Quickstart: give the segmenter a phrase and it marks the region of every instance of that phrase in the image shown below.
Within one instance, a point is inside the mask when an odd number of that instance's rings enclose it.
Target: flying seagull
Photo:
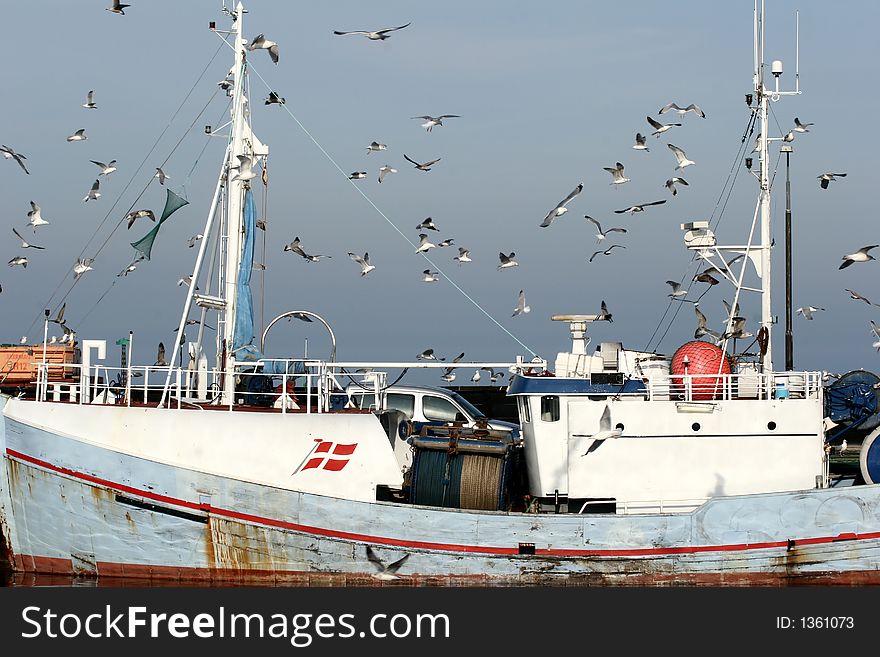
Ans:
[[[610,407],[606,404],[599,421],[599,430],[591,436],[592,441],[587,451],[580,456],[585,456],[598,449],[608,438],[619,438],[622,434],[622,429],[618,428],[611,429],[611,422]]]
[[[154,212],[148,209],[142,209],[129,212],[124,218],[127,222],[127,229],[131,228],[137,219],[144,217],[148,217],[151,221],[155,222],[156,220]]]
[[[164,185],[164,181],[171,178],[159,167],[157,167],[155,177],[159,179],[160,185]]]
[[[42,250],[46,247],[31,244],[26,241],[13,226],[12,230],[15,235],[21,240],[21,248],[33,248]]]
[[[753,337],[753,334],[744,330],[746,321],[747,321],[745,317],[730,317],[731,325],[730,331],[725,332],[722,336],[722,339],[726,339],[730,338],[737,339],[742,339],[750,337]]]
[[[516,253],[512,252],[508,255],[506,255],[502,252],[499,252],[500,265],[496,268],[500,271],[504,269],[511,268],[518,265],[520,263],[513,259]]]
[[[73,268],[74,276],[74,280],[78,280],[85,272],[93,269],[91,265],[95,262],[93,258],[79,258]]]
[[[540,227],[549,227],[554,220],[568,211],[567,204],[582,191],[583,187],[582,182],[576,186],[572,192],[561,201],[549,212],[540,225]]]
[[[124,8],[131,6],[128,4],[120,4],[120,0],[112,0],[111,7],[105,9],[111,12],[116,14],[125,15]]]
[[[661,115],[671,110],[675,110],[679,116],[683,116],[689,112],[692,112],[696,115],[706,119],[705,114],[699,107],[694,104],[690,104],[686,107],[682,108],[674,102],[671,102],[660,109],[658,113]]]
[[[446,118],[460,118],[460,115],[452,115],[444,114],[437,117],[426,115],[411,117],[411,119],[423,119],[425,122],[421,124],[421,127],[425,128],[427,132],[431,132],[434,126],[443,125],[442,121]]]
[[[270,91],[268,97],[264,100],[264,104],[268,105],[272,104],[276,104],[281,105],[285,104],[286,100],[285,98],[281,97],[274,91]]]
[[[613,322],[612,315],[609,311],[605,301],[601,300],[600,313],[596,321],[604,321]]]
[[[28,258],[25,256],[16,256],[8,261],[8,266],[12,267],[17,266],[21,266],[26,269],[28,262]]]
[[[673,177],[666,181],[665,185],[671,192],[673,196],[677,195],[677,190],[675,186],[676,184],[680,184],[686,186],[690,186],[685,179],[678,177]]]
[[[420,242],[415,252],[418,253],[425,253],[430,249],[436,246],[428,240],[428,236],[424,233],[419,233]]]
[[[823,173],[816,177],[820,180],[820,185],[822,189],[827,189],[830,182],[834,180],[838,177],[844,177],[848,174],[844,173]]]
[[[646,145],[646,137],[640,133],[637,133],[635,137],[635,143],[631,148],[638,150],[643,150],[647,152],[650,150]]]
[[[11,148],[5,145],[0,145],[0,151],[5,159],[14,159],[28,176],[29,172],[23,161],[23,160],[28,159],[24,155],[16,152]]]
[[[862,295],[850,289],[846,289],[844,290],[850,294],[851,299],[856,300],[864,301],[866,304],[871,305],[880,306],[880,304],[873,303],[868,299]]]
[[[417,360],[436,360],[436,356],[434,354],[434,349],[430,348],[425,350],[416,356]]]
[[[388,165],[383,165],[385,166],[380,167],[378,177],[378,182],[381,183],[387,174],[392,173],[397,173],[397,169],[393,168]]]
[[[62,326],[67,322],[64,319],[64,315],[66,308],[66,302],[62,304],[62,305],[58,311],[54,319],[50,319],[47,321],[58,324]]]
[[[479,369],[478,369],[474,371],[474,373],[471,378],[471,383],[475,383],[479,382],[480,378],[481,378],[480,371]]]
[[[356,180],[363,179],[367,177],[367,172],[363,171],[355,171],[357,172],[353,172],[347,177],[351,180]]]
[[[512,315],[510,316],[514,317],[522,314],[526,314],[530,312],[530,306],[526,304],[526,300],[523,289],[519,291],[518,299],[517,304]]]
[[[416,162],[416,161],[410,158],[404,153],[404,158],[415,166],[416,169],[427,172],[430,171],[430,167],[436,163],[440,161],[440,158],[423,163]]]
[[[803,315],[806,320],[813,320],[813,313],[820,311],[824,311],[824,308],[815,307],[811,306],[801,307],[797,309],[796,313]]]
[[[27,215],[29,218],[29,223],[33,228],[35,233],[37,227],[43,225],[47,225],[50,223],[41,217],[41,208],[32,201],[30,201],[31,209]]]
[[[454,238],[447,238],[440,242],[436,245],[440,248],[442,248],[455,245],[454,244]]]
[[[675,123],[663,124],[653,119],[648,115],[646,118],[648,122],[655,130],[652,134],[658,138],[664,132],[670,129],[675,126],[681,126],[681,123]]]
[[[433,272],[429,269],[427,269],[422,272],[423,273],[422,282],[435,282],[439,281],[439,273]]]
[[[86,140],[88,138],[85,134],[85,129],[80,129],[65,139],[69,142]]]
[[[665,204],[666,200],[662,200],[634,205],[624,209],[617,210],[613,211],[618,214],[628,213],[633,214],[637,212],[644,212],[644,208],[649,206]]]
[[[433,222],[432,217],[428,217],[415,227],[417,230],[421,230],[425,229],[439,231],[436,227]]]
[[[135,270],[136,270],[137,266],[136,262],[133,262],[115,276],[120,277],[124,277]]]
[[[370,145],[366,147],[367,153],[368,155],[373,152],[382,151],[387,149],[387,145],[373,141]]]
[[[602,168],[612,175],[612,184],[615,185],[623,184],[631,180],[624,176],[624,165],[619,162],[617,162],[615,167],[604,167]]]
[[[871,324],[875,339],[877,340],[871,345],[876,348],[880,353],[880,327],[877,326],[873,320],[869,320]]]
[[[354,253],[348,252],[349,257],[361,266],[361,276],[364,276],[376,268],[370,262],[368,253],[365,253],[363,257]]]
[[[90,161],[101,169],[101,173],[98,175],[108,175],[117,170],[116,164],[116,160],[112,160],[107,164],[97,161],[91,160]]]
[[[154,366],[158,366],[160,367],[167,366],[168,364],[165,359],[165,349],[164,345],[161,341],[158,346],[157,354],[157,358]]]
[[[459,255],[454,257],[453,259],[458,261],[460,266],[464,262],[472,262],[472,259],[470,257],[470,250],[460,247],[459,248]]]
[[[602,250],[594,252],[590,258],[588,262],[592,262],[596,256],[601,254],[607,256],[611,255],[611,251],[615,248],[627,248],[622,245],[615,245],[617,244],[609,246],[609,248],[603,251]]]
[[[239,161],[239,165],[236,167],[239,171],[233,178],[233,180],[240,180],[247,181],[253,179],[257,174],[253,170],[253,161],[251,157],[244,155],[238,155],[236,156]]]
[[[706,283],[712,286],[717,285],[720,281],[711,274],[712,269],[707,269],[694,277],[694,281]]]
[[[681,284],[675,281],[667,280],[666,283],[672,287],[672,292],[667,296],[674,298],[683,297],[687,295],[688,291],[683,289]]]
[[[371,40],[384,40],[390,37],[389,33],[395,31],[408,27],[411,23],[409,23],[396,27],[386,28],[374,31],[365,31],[361,30],[353,31],[340,31],[336,30],[332,33],[336,35],[362,35]]]
[[[688,166],[696,164],[693,160],[688,159],[684,151],[680,148],[671,144],[667,144],[668,148],[672,151],[678,162],[678,164],[675,168],[675,170],[683,169]]]
[[[100,184],[99,180],[96,179],[90,189],[86,197],[82,201],[87,202],[90,200],[97,200],[101,195],[98,191]]]
[[[694,304],[694,308],[698,323],[698,326],[694,334],[694,338],[698,339],[708,334],[712,336],[717,340],[721,340],[721,335],[716,331],[707,328],[708,321],[705,315],[698,309],[698,304]]]
[[[93,99],[94,95],[94,90],[90,90],[87,94],[86,102],[82,106],[83,108],[90,109],[96,109],[97,106]]]
[[[854,253],[846,255],[842,257],[843,263],[839,266],[839,270],[845,268],[856,262],[865,262],[876,259],[874,257],[868,254],[868,251],[875,248],[879,245],[871,245],[863,247]]]
[[[796,132],[805,133],[809,132],[808,127],[814,125],[814,123],[801,123],[798,117],[795,117],[794,122],[795,122],[795,126],[793,130]]]
[[[603,231],[600,223],[588,215],[585,215],[586,220],[587,219],[595,225],[598,231],[596,235],[597,239],[597,244],[606,239],[608,233],[614,232],[627,233],[627,229],[618,227],[610,228]]]
[[[278,45],[276,42],[266,39],[263,34],[259,34],[246,48],[250,51],[261,49],[267,49],[273,63],[277,64],[279,60],[279,50]]]
[[[203,238],[203,234],[196,234],[187,240],[186,244],[188,248],[193,248],[197,242]]]

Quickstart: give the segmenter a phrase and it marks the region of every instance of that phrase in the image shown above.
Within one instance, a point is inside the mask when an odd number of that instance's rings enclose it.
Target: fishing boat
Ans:
[[[108,367],[104,340],[82,340],[80,362],[63,364],[70,377],[49,376],[58,367],[33,347],[37,375],[33,395],[2,395],[0,517],[4,555],[17,571],[97,577],[132,577],[179,581],[372,584],[392,580],[413,584],[686,583],[743,584],[822,580],[856,583],[877,580],[880,567],[880,477],[876,376],[856,373],[828,385],[822,372],[773,370],[769,148],[768,103],[789,94],[765,76],[762,15],[756,3],[754,91],[747,100],[760,131],[757,205],[746,243],[720,246],[709,222],[683,224],[685,246],[702,262],[734,285],[735,295],[725,332],[686,342],[672,357],[605,342],[589,353],[589,325],[610,315],[558,314],[551,319],[568,325],[572,344],[551,363],[519,356],[504,363],[454,363],[511,370],[507,394],[517,402],[520,430],[464,425],[454,416],[416,426],[387,403],[385,367],[449,367],[448,363],[373,363],[301,358],[270,358],[264,354],[266,331],[256,343],[250,292],[260,166],[270,151],[249,125],[247,13],[239,2],[225,34],[235,56],[227,90],[232,100],[228,142],[180,317],[179,336],[198,313],[199,339],[183,346],[191,359],[185,367],[174,348],[170,363]],[[754,357],[736,351],[735,340],[747,338],[736,312],[740,292],[761,295],[762,317]],[[860,476],[842,485],[829,471],[830,454],[845,437],[862,436]],[[201,330],[210,314],[218,322],[213,368]],[[326,319],[306,309],[282,314],[307,318],[333,330]],[[748,272],[757,275],[761,287],[745,285]],[[352,383],[365,391],[352,401]],[[213,239],[216,265],[208,264]]]

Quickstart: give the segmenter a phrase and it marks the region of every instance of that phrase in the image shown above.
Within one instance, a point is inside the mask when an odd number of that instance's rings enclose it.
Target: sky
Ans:
[[[655,348],[668,355],[693,336],[696,320],[688,303],[669,325],[667,279],[689,281],[695,273],[679,224],[719,217],[718,243],[745,243],[757,198],[757,183],[737,156],[750,115],[743,96],[752,90],[752,2],[642,2],[469,3],[356,2],[294,3],[254,0],[247,4],[246,37],[262,33],[281,47],[277,66],[264,51],[250,55],[252,128],[270,148],[268,193],[257,190],[258,213],[268,221],[265,256],[259,239],[255,257],[266,265],[264,289],[254,276],[258,328],[285,310],[307,309],[324,316],[336,332],[339,360],[410,360],[427,347],[449,359],[464,351],[468,360],[507,361],[534,353],[551,361],[570,344],[567,324],[549,321],[552,314],[597,312],[604,299],[615,320],[591,325],[592,344],[619,340],[629,349]],[[203,130],[227,122],[227,97],[215,91],[232,63],[232,53],[207,26],[229,27],[220,1],[132,0],[123,17],[104,10],[110,3],[6,3],[6,102],[0,104],[1,142],[27,156],[28,176],[11,160],[0,160],[0,201],[7,226],[6,257],[28,255],[28,268],[10,267],[0,274],[3,343],[42,340],[42,311],[67,303],[66,318],[81,339],[115,340],[135,331],[134,362],[152,363],[158,341],[171,345],[186,291],[177,281],[192,270],[196,253],[185,242],[203,229],[226,141]],[[880,240],[874,209],[878,157],[869,123],[879,114],[874,30],[880,6],[865,2],[819,3],[767,2],[766,60],[783,59],[782,89],[795,85],[795,11],[800,10],[800,95],[772,103],[772,137],[793,128],[794,117],[815,124],[793,141],[794,306],[822,306],[812,322],[795,317],[795,367],[836,372],[880,369],[869,322],[880,319],[878,308],[850,298],[846,287],[880,303],[877,261],[838,270],[843,255]],[[149,221],[113,230],[130,208],[161,211],[166,192],[152,176],[159,165],[171,176],[166,184],[191,201],[162,227],[150,260],[126,277],[117,277],[135,254],[129,243],[145,235]],[[783,159],[773,186],[775,365],[784,365]],[[327,356],[330,342],[320,327],[295,321],[274,326],[266,350],[275,357],[302,355],[306,338],[310,357]],[[690,115],[657,139],[645,118],[671,121],[657,112],[670,101],[701,106],[707,118]],[[416,256],[417,226],[427,216],[455,246]],[[628,231],[604,242],[627,247],[587,262],[598,246],[585,214]],[[699,305],[717,329],[734,291],[724,282],[708,292]],[[99,170],[89,160],[115,160],[119,169],[101,182],[100,199],[82,202]],[[383,42],[333,34],[333,30],[372,30],[408,24]],[[547,229],[538,224],[580,182],[585,188]],[[281,249],[298,235],[306,251],[333,256],[313,264]],[[72,265],[78,257],[95,257],[94,266],[72,290]],[[747,293],[741,305],[753,331],[761,315],[758,298]],[[677,173],[667,142],[682,147],[696,164]],[[457,114],[428,133],[411,116]],[[362,278],[348,251],[369,254],[376,270]],[[32,231],[26,221],[32,200],[51,224]],[[631,181],[615,187],[604,168],[622,162]],[[668,202],[632,216],[613,211],[662,198]],[[662,183],[678,173],[690,183],[673,198]],[[515,252],[519,267],[497,272],[500,252]],[[402,155],[421,161],[442,158],[430,172],[416,171]],[[816,177],[827,171],[848,173],[822,191]],[[511,318],[521,288],[532,312]],[[473,262],[459,266],[453,259],[459,245],[470,249]],[[648,135],[648,153],[631,149],[636,131]],[[11,227],[45,250],[20,249]],[[284,107],[263,105],[270,88],[287,99]],[[399,169],[380,185],[375,176],[383,163]],[[442,272],[438,283],[420,281],[425,268]],[[69,144],[65,138],[82,127],[89,139]],[[373,140],[389,145],[384,152],[366,154]],[[367,170],[369,178],[351,183],[347,173]],[[97,110],[81,108],[93,88]],[[442,383],[437,372],[421,375],[428,383]],[[695,283],[690,299],[706,289]]]

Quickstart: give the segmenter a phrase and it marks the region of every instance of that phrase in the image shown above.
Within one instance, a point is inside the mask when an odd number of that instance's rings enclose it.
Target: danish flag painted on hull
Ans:
[[[315,444],[303,460],[300,466],[291,474],[310,469],[321,469],[331,471],[341,471],[350,461],[350,457],[357,447],[357,443],[338,443],[316,439]]]

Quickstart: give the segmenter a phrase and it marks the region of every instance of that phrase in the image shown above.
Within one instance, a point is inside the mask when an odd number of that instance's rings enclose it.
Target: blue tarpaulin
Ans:
[[[232,352],[236,360],[243,361],[257,360],[262,357],[257,347],[253,345],[254,333],[253,303],[250,285],[250,281],[253,268],[253,261],[255,234],[256,210],[252,193],[249,188],[245,193],[244,211],[243,215],[244,223],[244,234],[239,272],[236,290],[234,329]]]

